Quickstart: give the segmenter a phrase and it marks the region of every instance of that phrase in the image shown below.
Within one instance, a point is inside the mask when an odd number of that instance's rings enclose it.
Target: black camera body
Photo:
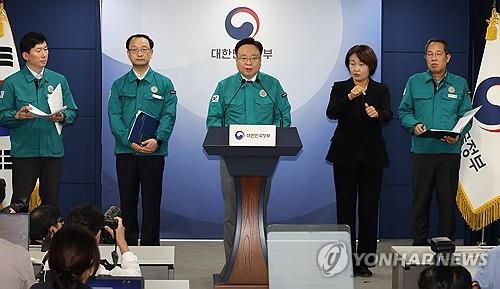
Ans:
[[[28,212],[29,204],[27,199],[25,198],[21,198],[21,199],[11,202],[12,203],[8,206],[0,210],[0,212],[8,213],[11,212],[11,208],[15,213],[26,213]]]
[[[116,230],[118,227],[118,221],[115,219],[105,219],[104,222],[104,226],[107,226],[114,230]]]
[[[117,217],[121,217],[122,215],[120,208],[116,206],[111,206],[106,212],[104,215],[104,220],[103,227],[101,231],[101,236],[100,243],[107,244],[114,244],[115,242],[114,238],[104,228],[106,226],[110,227],[112,230],[116,230],[118,227],[118,221],[114,218]]]
[[[456,248],[454,243],[450,239],[446,237],[436,237],[431,239],[431,251],[435,252],[434,259],[434,265],[439,266],[451,266],[457,263],[455,259],[454,254]]]
[[[114,230],[117,229],[118,225],[118,221],[114,218],[117,217],[121,217],[122,215],[120,208],[119,208],[116,206],[111,206],[106,212],[104,216],[105,217],[104,222],[104,226],[109,226],[110,228]]]

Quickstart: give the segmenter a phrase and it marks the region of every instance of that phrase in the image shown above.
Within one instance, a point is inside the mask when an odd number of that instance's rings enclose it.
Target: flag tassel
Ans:
[[[485,203],[480,207],[476,209],[473,208],[472,204],[465,191],[461,184],[459,182],[459,187],[457,192],[456,201],[458,208],[467,224],[473,231],[477,231],[492,223],[500,218],[500,197],[491,200]]]

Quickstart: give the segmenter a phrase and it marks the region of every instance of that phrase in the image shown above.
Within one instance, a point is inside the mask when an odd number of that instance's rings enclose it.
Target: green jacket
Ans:
[[[168,155],[168,141],[171,135],[174,125],[176,117],[176,109],[177,99],[176,92],[170,79],[154,71],[150,68],[145,77],[138,83],[137,78],[132,69],[126,74],[113,82],[109,99],[108,108],[108,113],[111,130],[115,140],[115,154],[156,155]],[[141,154],[134,151],[131,147],[131,143],[127,138],[134,122],[136,114],[139,110],[143,111],[160,120],[160,123],[156,133],[156,139],[161,141],[162,143],[156,151],[151,154]]]
[[[428,129],[434,129],[451,130],[462,116],[471,109],[471,99],[466,81],[461,77],[447,72],[436,91],[434,81],[429,70],[428,71],[412,75],[407,82],[398,111],[401,124],[412,136],[412,143],[411,152],[421,154],[455,153],[459,154],[461,151],[461,140],[454,144],[449,144],[438,139],[418,137],[414,135],[414,128],[418,123],[422,123]],[[462,132],[460,139],[470,130],[471,124],[469,123]]]
[[[291,123],[290,106],[287,95],[276,78],[258,71],[257,78],[265,89],[265,91],[257,82],[245,83],[235,96],[235,94],[242,82],[242,77],[240,73],[234,74],[219,82],[210,100],[206,123],[207,127],[221,127],[223,113],[225,108],[225,125],[236,124],[272,124],[279,126],[281,117],[270,98],[272,98],[283,115],[283,125],[288,128]]]
[[[68,106],[64,112],[65,118],[63,122],[64,126],[72,124],[77,116],[78,109],[75,103],[66,78],[62,75],[46,68],[44,69],[43,76],[37,90],[35,84],[33,75],[26,66],[19,71],[6,78],[3,83],[0,94],[0,125],[10,129],[11,151],[11,156],[16,157],[64,157],[63,136],[59,135],[53,122],[44,118],[37,118],[21,120],[15,119],[15,116],[21,107],[31,104],[44,112],[51,113],[47,102],[48,96],[60,83],[62,89],[63,97],[63,105]]]

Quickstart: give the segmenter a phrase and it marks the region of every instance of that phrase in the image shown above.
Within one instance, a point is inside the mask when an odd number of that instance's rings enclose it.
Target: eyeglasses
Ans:
[[[247,63],[249,60],[252,64],[253,63],[260,61],[261,58],[257,57],[240,57],[236,58],[241,62],[243,63]]]
[[[440,52],[438,52],[434,53],[430,52],[426,54],[426,57],[429,58],[434,58],[432,57],[440,58],[444,56],[445,55],[447,54]]]
[[[133,47],[135,48],[131,48],[127,50],[134,54],[138,54],[139,51],[144,54],[148,53],[151,49],[146,47],[139,48]]]

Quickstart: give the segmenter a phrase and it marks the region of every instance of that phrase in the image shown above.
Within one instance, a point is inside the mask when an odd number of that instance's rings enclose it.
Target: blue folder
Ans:
[[[143,141],[148,139],[155,138],[156,134],[160,121],[154,117],[144,112],[139,110],[136,115],[132,128],[130,131],[128,139],[131,142],[139,144]]]

